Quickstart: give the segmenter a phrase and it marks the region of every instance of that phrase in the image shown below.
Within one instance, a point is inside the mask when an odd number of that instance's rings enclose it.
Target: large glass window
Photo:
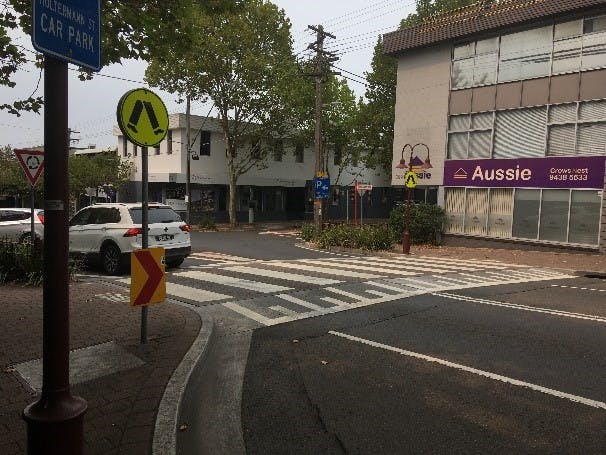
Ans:
[[[606,100],[597,101],[591,101],[550,106],[549,111],[549,117],[547,155],[552,156],[597,155],[606,155]]]
[[[606,15],[569,21],[509,34],[455,46],[453,51],[451,88],[456,89],[474,86],[519,80],[567,72],[591,69],[606,66]]]
[[[601,197],[599,191],[594,191],[572,190],[571,197],[569,232],[568,242],[594,245],[598,243],[599,225],[601,205]]]
[[[465,219],[465,234],[484,235],[488,232],[486,228],[488,207],[488,189],[480,188],[469,188],[467,190]]]
[[[445,202],[446,222],[445,231],[448,233],[464,233],[463,229],[465,209],[465,188],[445,188]]]
[[[546,107],[520,109],[497,112],[495,123],[495,144],[493,158],[499,158],[539,157],[545,155],[545,139],[547,123]]]
[[[492,146],[492,128],[494,115],[491,111],[487,113],[470,114],[451,116],[449,122],[448,159],[486,158],[490,158]]]
[[[549,26],[501,36],[498,82],[504,82],[542,76],[548,76],[550,69],[550,63],[552,47],[552,27]]]
[[[536,189],[516,189],[514,196],[513,225],[512,223],[512,236],[517,238],[534,239],[538,238],[538,223],[540,203],[540,190]]]
[[[509,188],[494,188],[490,190],[489,196],[490,198],[488,214],[488,235],[492,237],[501,237],[505,238],[511,236],[513,203],[513,189]]]
[[[570,190],[546,190],[543,190],[542,198],[540,220],[539,239],[553,241],[566,242],[567,238],[568,224],[568,215]]]

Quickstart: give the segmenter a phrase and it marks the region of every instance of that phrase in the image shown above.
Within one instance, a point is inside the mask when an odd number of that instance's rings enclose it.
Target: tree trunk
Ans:
[[[236,180],[234,175],[230,172],[229,183],[229,219],[230,227],[233,228],[236,226],[236,209],[237,191]]]

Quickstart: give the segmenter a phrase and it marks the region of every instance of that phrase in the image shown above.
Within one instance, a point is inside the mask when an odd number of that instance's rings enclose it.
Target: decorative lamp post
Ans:
[[[412,190],[416,184],[416,176],[414,179],[414,184],[409,184],[408,180],[408,176],[412,174],[414,178],[413,167],[413,150],[418,146],[424,146],[429,154],[429,150],[427,145],[423,143],[418,143],[414,145],[409,144],[405,144],[402,150],[400,163],[395,167],[398,169],[403,169],[408,168],[405,178],[405,183],[407,187],[407,202],[405,216],[405,227],[403,232],[402,245],[403,254],[410,254],[410,209]],[[405,160],[404,154],[407,149],[410,149],[410,159],[407,165]],[[429,159],[429,155],[428,153],[427,163]]]
[[[410,254],[410,232],[409,228],[410,222],[410,212],[411,192],[411,188],[407,188],[407,202],[405,214],[405,227],[403,233],[402,244],[403,254]],[[404,169],[408,167],[408,172],[412,172],[412,146],[406,143],[402,149],[400,163],[395,167],[399,169]],[[410,159],[407,165],[404,156],[405,150],[410,147]]]

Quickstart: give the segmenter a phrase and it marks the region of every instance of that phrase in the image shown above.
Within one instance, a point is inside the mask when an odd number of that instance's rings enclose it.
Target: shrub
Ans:
[[[216,223],[213,217],[207,214],[205,214],[202,218],[200,224],[201,229],[214,230],[216,229]]]
[[[310,223],[306,223],[302,225],[300,234],[302,239],[305,241],[313,241],[316,236],[316,230],[314,224]]]
[[[392,246],[392,242],[391,233],[389,227],[385,225],[372,225],[356,226],[344,224],[329,226],[315,236],[314,240],[320,248],[329,248],[334,246],[338,246],[348,248],[355,248],[375,251],[378,250],[390,250]]]
[[[21,283],[34,286],[42,286],[44,279],[43,243],[37,241],[33,246],[28,243],[23,244],[10,241],[6,239],[0,239],[0,284],[12,282],[15,283]],[[69,268],[68,272],[71,281],[74,276],[82,267],[82,261],[78,260],[70,259],[68,266]],[[32,247],[35,253],[32,256]]]
[[[37,286],[43,284],[43,264],[42,245],[36,242],[33,246],[29,243],[23,244],[13,242],[6,239],[0,239],[0,283],[12,282],[21,283]],[[32,247],[35,253],[32,256]]]
[[[411,244],[432,244],[436,245],[440,243],[440,236],[445,218],[445,211],[440,207],[432,204],[420,203],[420,204],[410,204],[410,221],[409,228]],[[389,226],[395,242],[401,241],[405,226],[406,203],[392,210],[390,214]]]

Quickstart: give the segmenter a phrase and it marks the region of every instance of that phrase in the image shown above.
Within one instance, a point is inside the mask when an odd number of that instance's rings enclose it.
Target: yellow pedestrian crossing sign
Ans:
[[[124,94],[119,101],[117,109],[117,118],[118,124],[123,134],[134,144],[144,147],[156,146],[165,138],[168,128],[168,113],[166,107],[163,102],[156,94],[149,90],[144,88],[138,88],[130,91]]]
[[[418,182],[418,175],[413,171],[409,171],[405,174],[404,178],[405,184],[407,188],[415,188]]]

